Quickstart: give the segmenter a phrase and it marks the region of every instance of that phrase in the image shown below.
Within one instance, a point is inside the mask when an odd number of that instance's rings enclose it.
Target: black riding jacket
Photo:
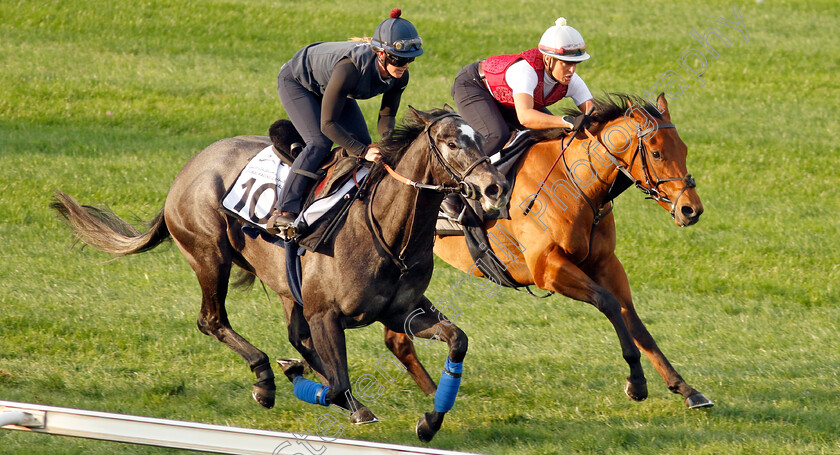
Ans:
[[[287,64],[298,83],[321,98],[321,132],[336,144],[356,155],[364,155],[367,145],[355,139],[337,122],[347,99],[368,99],[383,94],[376,128],[382,137],[388,134],[394,127],[402,93],[408,83],[409,75],[407,70],[400,79],[390,78],[383,79],[380,74],[376,56],[369,43],[348,41],[315,43],[305,47],[296,53]]]

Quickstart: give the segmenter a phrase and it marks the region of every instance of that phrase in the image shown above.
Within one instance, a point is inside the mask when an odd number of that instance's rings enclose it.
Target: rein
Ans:
[[[399,182],[417,189],[425,189],[445,193],[454,193],[462,191],[460,187],[450,187],[442,185],[432,185],[420,183],[403,176],[397,172],[389,165],[383,163],[383,166],[391,177]]]
[[[524,211],[524,215],[528,214],[539,195],[551,173],[562,158],[567,169],[569,169],[563,157],[566,149],[571,143],[581,128],[580,127],[572,129],[568,136],[569,142],[564,145],[563,144],[564,139],[561,139],[561,151],[547,172],[545,177],[541,180],[536,193]],[[585,114],[587,116],[591,115],[595,108],[594,106],[591,106]]]

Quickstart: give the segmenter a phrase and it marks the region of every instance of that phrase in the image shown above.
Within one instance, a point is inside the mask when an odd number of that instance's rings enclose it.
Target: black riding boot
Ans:
[[[462,196],[459,194],[454,193],[446,195],[441,205],[441,209],[447,217],[456,222],[460,223],[462,220],[464,215],[465,205]]]

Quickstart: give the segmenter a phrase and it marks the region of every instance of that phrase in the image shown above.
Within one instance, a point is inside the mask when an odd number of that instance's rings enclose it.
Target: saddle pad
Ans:
[[[524,143],[530,135],[530,130],[522,130],[516,131],[514,136],[502,150],[490,156],[490,162],[496,166],[502,174],[506,174],[509,169],[516,161],[522,152],[530,148],[531,144]],[[513,162],[507,168],[503,167],[508,162]]]
[[[291,171],[291,166],[282,163],[273,150],[272,146],[268,146],[257,154],[244,168],[235,182],[228,190],[222,201],[222,205],[225,210],[250,224],[264,229],[277,200],[277,188],[282,186]],[[347,194],[355,184],[352,178],[332,194],[315,201],[305,209],[296,222],[300,222],[301,217],[310,227],[323,215]],[[366,167],[359,170],[356,174],[356,181],[363,179],[370,171]]]
[[[222,201],[222,206],[232,214],[253,225],[259,226],[264,229],[273,209],[277,196],[276,188],[282,185],[291,170],[290,166],[281,163],[280,159],[274,152],[271,145],[256,154],[244,168],[235,182],[229,189]]]
[[[355,179],[350,179],[347,181],[331,194],[316,200],[306,207],[301,216],[304,222],[309,226],[314,226],[315,222],[319,219],[340,201],[354,188],[357,182],[361,182],[368,174],[370,170],[368,167],[363,167],[356,171]]]

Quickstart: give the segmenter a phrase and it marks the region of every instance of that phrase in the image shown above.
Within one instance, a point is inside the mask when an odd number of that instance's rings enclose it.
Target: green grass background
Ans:
[[[659,2],[429,1],[287,1],[223,0],[116,1],[6,0],[0,2],[0,399],[284,431],[311,431],[324,409],[297,402],[288,384],[279,383],[277,407],[264,411],[249,396],[253,377],[239,356],[195,328],[200,295],[194,275],[172,243],[146,254],[114,261],[94,250],[73,248],[69,233],[47,206],[57,187],[88,203],[106,203],[129,220],[146,220],[159,210],[174,176],[192,155],[220,137],[261,133],[284,112],[274,89],[278,67],[305,43],[369,35],[393,6],[401,7],[423,36],[426,53],[413,64],[403,106],[430,108],[450,101],[450,83],[461,66],[484,57],[531,48],[560,14],[584,35],[592,58],[577,69],[593,91],[646,92],[665,71],[676,71],[688,85],[671,106],[707,211],[698,225],[678,230],[666,212],[631,189],[617,201],[618,253],[627,268],[639,312],[664,351],[688,382],[717,403],[711,410],[690,411],[667,389],[645,358],[651,398],[633,403],[621,392],[626,370],[613,329],[594,307],[558,297],[539,301],[513,291],[468,290],[471,304],[456,321],[471,338],[460,398],[431,447],[496,454],[593,453],[616,454],[840,453],[840,388],[838,198],[838,78],[840,15],[835,1],[744,1],[736,3],[750,40],[716,20],[735,20],[730,1]],[[370,406],[382,422],[357,428],[345,422],[342,437],[418,445],[412,426],[433,403],[394,367],[395,382]],[[272,357],[293,356],[277,298],[256,287],[230,294],[228,307],[234,327]],[[0,433],[0,454],[172,453],[176,451],[5,431]],[[701,87],[676,62],[689,48],[701,48],[688,31],[702,32],[717,26],[732,42],[728,47],[710,38],[721,57],[709,59]],[[373,363],[385,350],[379,326],[349,332],[350,375],[374,374]],[[449,296],[462,274],[439,262],[428,294],[433,300]],[[447,350],[442,343],[419,350],[435,377]],[[361,102],[372,127],[377,100]]]

